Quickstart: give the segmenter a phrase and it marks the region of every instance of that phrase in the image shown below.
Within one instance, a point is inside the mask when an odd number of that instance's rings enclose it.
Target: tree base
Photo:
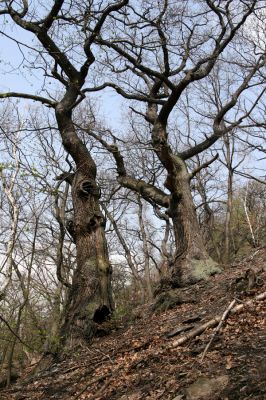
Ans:
[[[192,285],[198,282],[204,280],[208,280],[212,276],[216,274],[222,273],[222,268],[210,257],[206,259],[192,259],[186,262],[184,266],[182,267],[181,272],[179,279],[179,286],[185,286]]]
[[[222,268],[212,258],[200,259],[195,259],[187,259],[180,261],[178,265],[174,266],[174,270],[171,274],[170,272],[168,277],[164,277],[160,282],[157,288],[155,289],[154,294],[156,296],[163,292],[168,291],[172,289],[184,287],[192,285],[204,280],[206,281],[212,276],[216,274],[222,273]]]
[[[197,302],[195,296],[183,292],[182,289],[174,289],[166,291],[165,291],[159,294],[154,303],[152,304],[151,309],[152,312],[158,313],[166,311],[175,307],[178,305],[186,303],[193,303]]]

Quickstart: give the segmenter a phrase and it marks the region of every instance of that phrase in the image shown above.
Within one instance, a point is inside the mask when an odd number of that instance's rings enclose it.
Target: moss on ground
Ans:
[[[209,258],[205,260],[199,260],[193,259],[191,260],[190,273],[192,278],[194,278],[194,281],[197,282],[201,280],[206,280],[211,276],[222,272],[222,269],[213,259]]]

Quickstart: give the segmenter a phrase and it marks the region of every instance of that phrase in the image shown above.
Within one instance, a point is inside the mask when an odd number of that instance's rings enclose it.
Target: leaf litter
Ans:
[[[9,389],[0,391],[0,400],[48,400],[52,399],[63,400],[158,400],[186,400],[188,395],[186,389],[200,377],[213,378],[220,374],[228,376],[229,382],[222,392],[209,399],[231,400],[266,400],[266,301],[256,301],[239,312],[228,316],[214,336],[214,328],[209,328],[197,336],[189,340],[181,346],[173,347],[173,342],[187,331],[183,327],[203,324],[218,315],[222,315],[230,303],[235,299],[240,304],[250,300],[266,290],[266,247],[260,249],[253,255],[226,269],[222,274],[214,276],[207,282],[202,282],[186,290],[186,294],[196,296],[196,303],[186,303],[159,314],[152,313],[150,305],[142,306],[139,315],[137,310],[134,319],[120,322],[106,337],[97,337],[85,347],[79,347],[52,364],[48,370],[40,373],[32,379],[26,379],[31,370],[26,370],[17,383]],[[234,284],[240,280],[251,267],[259,278],[259,284],[253,288],[240,293],[235,290]],[[202,360],[202,355],[212,337],[212,342]]]

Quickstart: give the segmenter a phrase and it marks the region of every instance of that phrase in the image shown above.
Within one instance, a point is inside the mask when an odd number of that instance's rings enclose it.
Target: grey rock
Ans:
[[[217,399],[222,391],[229,383],[229,379],[227,375],[220,375],[220,376],[213,378],[206,377],[202,376],[200,377],[191,385],[185,390],[186,394],[186,400],[199,400],[203,399],[206,400],[208,399],[213,400]]]

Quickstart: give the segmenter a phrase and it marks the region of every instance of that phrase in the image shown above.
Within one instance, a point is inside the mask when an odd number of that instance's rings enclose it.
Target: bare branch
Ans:
[[[190,176],[190,180],[194,178],[196,174],[198,174],[202,169],[206,168],[211,165],[211,164],[219,158],[219,154],[217,153],[214,157],[204,163],[200,165],[191,172]]]
[[[47,105],[50,107],[55,108],[57,103],[44,97],[31,94],[22,93],[16,92],[8,92],[4,93],[0,93],[0,97],[1,99],[10,98],[22,98],[40,102],[43,104]]]

